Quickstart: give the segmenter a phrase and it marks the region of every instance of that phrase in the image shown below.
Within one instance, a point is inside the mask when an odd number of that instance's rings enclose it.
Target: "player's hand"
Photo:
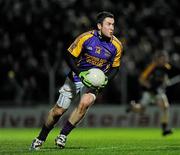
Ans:
[[[104,89],[102,88],[105,88],[108,82],[108,77],[106,75],[104,83],[100,86],[101,87],[96,88],[98,92],[100,92]]]
[[[79,76],[83,84],[88,87],[92,87],[92,86],[91,82],[87,79],[87,75],[89,74],[89,71],[84,71],[80,72]]]
[[[104,88],[107,84],[108,82],[108,78],[109,77],[105,76],[105,81],[104,82],[100,87],[100,88]]]

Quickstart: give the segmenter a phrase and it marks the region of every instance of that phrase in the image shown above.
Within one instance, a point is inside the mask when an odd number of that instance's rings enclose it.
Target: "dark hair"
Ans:
[[[169,55],[167,51],[157,51],[154,55],[154,57],[153,57],[155,61],[160,60],[158,59],[162,57],[169,58]]]
[[[102,24],[105,18],[110,17],[110,18],[114,18],[114,15],[112,13],[104,11],[103,11],[97,14],[97,20],[96,21],[98,25],[98,23]]]

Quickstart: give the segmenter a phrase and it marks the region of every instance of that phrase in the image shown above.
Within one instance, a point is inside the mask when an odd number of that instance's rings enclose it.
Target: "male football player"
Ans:
[[[107,83],[115,76],[119,69],[120,65],[120,61],[122,50],[122,46],[120,41],[113,35],[114,29],[114,14],[107,12],[100,12],[97,16],[97,29],[84,33],[77,37],[73,43],[71,44],[66,53],[66,60],[71,70],[64,84],[59,91],[60,95],[55,105],[49,112],[46,120],[39,134],[33,141],[31,145],[31,149],[39,149],[45,141],[49,133],[62,115],[66,112],[68,108],[73,101],[75,97],[79,96],[79,104],[75,108],[67,121],[64,126],[55,140],[55,144],[61,148],[65,147],[67,136],[77,125],[82,119],[86,113],[89,107],[95,102],[97,93],[100,89],[104,88]],[[107,78],[104,84],[100,88],[96,88],[88,81],[86,77],[90,68],[98,68],[102,70],[106,74]]]
[[[166,96],[164,87],[168,81],[168,76],[167,72],[171,67],[169,63],[169,57],[167,53],[165,52],[159,52],[155,54],[153,59],[151,63],[146,67],[140,76],[139,81],[141,86],[142,85],[144,89],[142,96],[138,103],[134,102],[136,101],[131,101],[131,105],[130,106],[127,110],[127,112],[131,111],[135,112],[140,113],[144,112],[145,108],[146,108],[147,104],[154,103],[158,105],[160,107],[161,111],[161,117],[162,135],[164,136],[168,135],[172,133],[172,129],[168,129],[169,115],[169,104],[167,96]]]

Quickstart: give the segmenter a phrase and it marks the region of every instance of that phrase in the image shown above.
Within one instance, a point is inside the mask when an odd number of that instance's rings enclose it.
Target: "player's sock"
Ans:
[[[36,137],[40,140],[45,141],[50,131],[52,130],[53,126],[51,127],[46,127],[44,124],[43,126],[38,137]]]
[[[167,123],[162,123],[161,126],[163,131],[166,131],[167,129]]]
[[[174,132],[170,129],[168,129],[168,125],[169,124],[165,123],[160,124],[162,125],[162,131],[163,129],[162,135],[164,136],[172,134]]]
[[[60,134],[68,136],[67,135],[76,127],[68,121],[67,121],[63,128],[62,129],[60,133]]]

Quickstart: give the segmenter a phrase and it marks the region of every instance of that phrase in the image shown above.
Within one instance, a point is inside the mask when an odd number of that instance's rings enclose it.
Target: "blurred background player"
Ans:
[[[169,80],[168,76],[168,72],[171,68],[171,66],[169,63],[169,58],[168,54],[165,51],[161,52],[156,52],[150,64],[146,67],[142,73],[139,78],[139,81],[140,85],[144,88],[141,98],[136,104],[135,100],[131,101],[130,107],[128,107],[126,111],[128,112],[133,111],[133,112],[142,113],[144,112],[147,105],[153,103],[157,104],[160,108],[161,112],[161,117],[162,135],[164,136],[170,134],[172,134],[172,130],[168,128],[169,116],[169,102],[165,92],[165,87]]]
[[[68,120],[65,124],[60,133],[55,140],[55,142],[60,148],[64,148],[67,136],[75,127],[82,119],[86,113],[89,107],[95,102],[96,98],[99,88],[94,88],[91,84],[86,77],[90,68],[100,68],[106,75],[108,79],[105,82],[100,89],[104,88],[108,81],[110,81],[115,76],[119,69],[120,63],[120,59],[122,51],[122,46],[120,41],[113,35],[114,29],[114,15],[108,12],[100,12],[97,17],[97,30],[94,30],[84,33],[78,37],[76,39],[67,50],[69,51],[65,53],[67,62],[71,70],[63,86],[59,90],[60,94],[56,104],[49,112],[44,124],[40,132],[38,137],[34,139],[31,145],[31,149],[38,150],[46,139],[49,133],[62,115],[66,112],[70,104],[74,101],[75,97],[79,97],[79,104],[75,107]]]

